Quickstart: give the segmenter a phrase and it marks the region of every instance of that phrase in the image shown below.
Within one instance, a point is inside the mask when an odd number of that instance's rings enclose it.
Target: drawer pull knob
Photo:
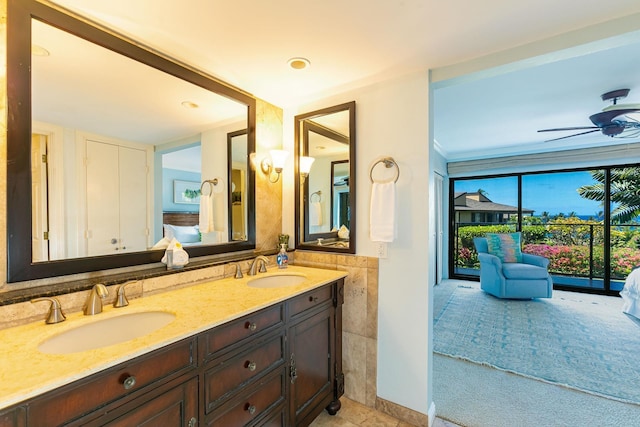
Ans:
[[[254,331],[257,329],[257,324],[254,322],[247,322],[245,327],[251,331],[253,332]]]
[[[318,298],[317,296],[310,296],[309,298],[309,302],[317,302]]]
[[[136,383],[136,378],[133,376],[128,376],[128,377],[124,379],[123,384],[125,390],[128,390],[134,387]]]
[[[251,371],[255,371],[257,367],[257,365],[255,362],[251,361],[247,361],[245,364],[245,368],[249,369]]]
[[[197,421],[196,417],[192,417],[189,421],[188,423],[188,427],[196,427],[197,425]]]
[[[254,415],[256,411],[256,407],[255,406],[248,403],[245,406],[245,410],[249,412],[250,415]]]

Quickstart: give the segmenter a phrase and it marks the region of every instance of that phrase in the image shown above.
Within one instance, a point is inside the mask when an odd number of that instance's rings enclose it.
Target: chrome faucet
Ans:
[[[114,308],[118,308],[128,306],[129,304],[125,291],[125,287],[131,284],[131,283],[135,283],[135,281],[130,281],[119,286],[117,290],[116,300],[114,301],[113,306]]]
[[[101,284],[96,284],[91,290],[84,307],[83,311],[85,315],[94,315],[102,312],[103,303],[101,299],[108,296],[108,292],[105,286]]]
[[[63,322],[66,318],[62,311],[61,306],[59,302],[56,298],[51,298],[44,297],[31,300],[32,303],[44,301],[48,301],[51,302],[51,305],[45,321],[46,324],[53,324]]]
[[[236,263],[235,265],[236,265],[235,279],[242,279],[243,277],[242,269],[241,268],[240,263]]]
[[[258,271],[261,272],[267,272],[266,265],[268,262],[268,258],[262,255],[260,255],[255,258],[251,264],[249,271],[247,274],[251,276],[256,275],[257,273],[257,268],[259,267]]]

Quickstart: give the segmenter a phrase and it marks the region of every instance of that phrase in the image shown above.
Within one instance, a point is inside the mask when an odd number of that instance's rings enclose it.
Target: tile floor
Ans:
[[[375,427],[412,427],[411,425],[378,411],[351,400],[341,397],[342,408],[335,416],[331,416],[325,411],[314,420],[310,427],[354,427],[358,426]],[[462,427],[441,419],[437,418],[434,425],[429,427]]]

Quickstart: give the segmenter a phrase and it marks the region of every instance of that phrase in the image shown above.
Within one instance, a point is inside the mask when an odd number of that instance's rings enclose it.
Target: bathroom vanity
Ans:
[[[73,354],[33,355],[37,370],[49,357],[52,369],[64,362],[90,364],[111,353],[118,362],[104,369],[91,368],[94,372],[63,385],[39,391],[24,384],[25,392],[31,391],[32,397],[0,410],[0,427],[10,426],[99,425],[119,426],[142,425],[187,426],[306,426],[326,408],[332,415],[340,409],[339,399],[344,390],[344,377],[342,373],[342,310],[345,272],[293,267],[289,271],[305,277],[303,283],[284,287],[252,288],[246,279],[225,279],[135,300],[130,304],[140,309],[163,308],[168,300],[182,307],[187,303],[194,304],[193,309],[176,310],[176,321],[141,339]],[[134,357],[128,358],[117,355],[118,349],[132,347]],[[52,384],[65,380],[48,372],[45,381]],[[220,316],[208,313],[209,309],[227,307]],[[56,326],[41,324],[30,328],[46,330]],[[73,369],[70,365],[61,375],[68,378]],[[29,352],[27,348],[23,364],[29,365]],[[26,382],[37,380],[37,376],[27,376]],[[27,337],[24,345],[28,346],[35,342]],[[225,291],[235,293],[225,301]],[[191,333],[178,331],[185,328],[194,328]],[[234,310],[242,315],[228,315]]]

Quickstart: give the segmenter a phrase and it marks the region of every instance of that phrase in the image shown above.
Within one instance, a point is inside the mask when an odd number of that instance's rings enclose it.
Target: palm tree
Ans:
[[[629,167],[627,168],[619,168],[611,170],[610,183],[610,198],[615,207],[611,213],[612,221],[622,224],[633,220],[640,215],[640,167]],[[604,202],[605,198],[605,170],[595,170],[590,172],[596,183],[583,186],[577,189],[580,196],[589,200]]]
[[[480,187],[477,191],[478,194],[482,196],[487,197],[487,196],[489,193],[485,190],[481,188]]]

